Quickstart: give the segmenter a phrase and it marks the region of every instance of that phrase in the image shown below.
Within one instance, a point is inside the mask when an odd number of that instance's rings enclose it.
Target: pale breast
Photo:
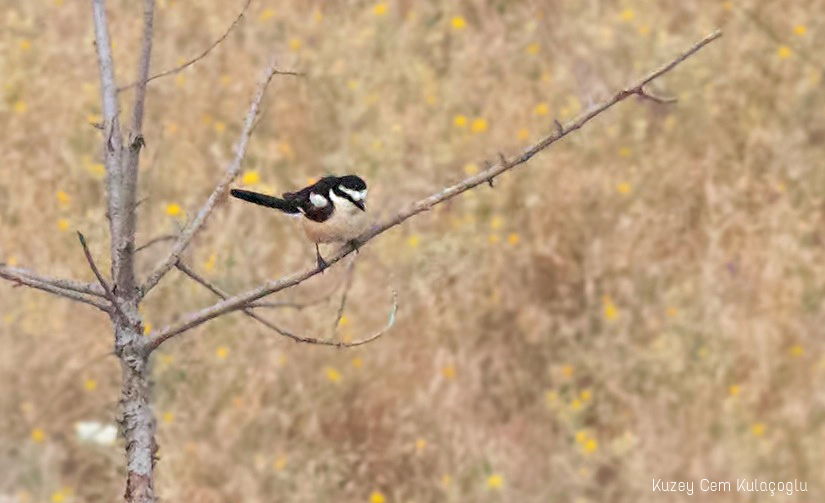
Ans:
[[[335,210],[329,218],[321,223],[304,218],[302,222],[305,232],[310,240],[317,243],[345,242],[354,239],[367,230],[369,223],[367,212],[361,210],[347,201],[346,203],[339,203],[335,205]]]

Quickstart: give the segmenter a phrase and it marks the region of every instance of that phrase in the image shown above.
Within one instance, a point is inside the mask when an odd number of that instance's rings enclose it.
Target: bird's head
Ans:
[[[338,178],[337,185],[333,189],[340,195],[347,198],[356,206],[363,211],[365,211],[365,203],[367,192],[367,186],[365,181],[357,175],[346,175]]]

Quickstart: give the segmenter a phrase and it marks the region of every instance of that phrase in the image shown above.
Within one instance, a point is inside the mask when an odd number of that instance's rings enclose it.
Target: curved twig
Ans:
[[[143,86],[154,80],[171,75],[176,74],[203,59],[215,48],[223,42],[239,23],[244,16],[252,0],[247,0],[241,11],[236,18],[230,25],[224,33],[201,53],[197,56],[187,61],[180,65],[162,72],[155,74],[143,81]],[[118,93],[136,86],[141,82],[136,81],[116,89]]]
[[[284,329],[260,316],[248,307],[241,309],[243,313],[283,336],[287,337],[297,342],[337,347],[353,347],[363,345],[379,338],[394,325],[398,306],[396,289],[392,289],[393,303],[386,326],[371,336],[364,339],[353,342],[335,341],[327,339],[322,339],[297,335]],[[231,297],[228,293],[199,275],[180,261],[175,265],[182,272],[220,298],[225,299]],[[348,286],[343,295],[336,322],[336,327],[340,320],[345,304],[350,282],[348,280]],[[347,272],[351,273],[352,267]]]

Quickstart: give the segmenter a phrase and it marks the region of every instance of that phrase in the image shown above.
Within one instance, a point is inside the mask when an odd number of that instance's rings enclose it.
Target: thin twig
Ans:
[[[389,330],[395,322],[397,310],[397,293],[393,288],[393,305],[390,312],[387,325],[382,329],[371,336],[354,342],[335,341],[297,335],[280,327],[260,316],[249,308],[246,307],[240,310],[248,316],[281,335],[289,338],[297,342],[320,345],[330,346],[342,348],[359,346],[374,341]],[[195,281],[209,290],[217,296],[223,299],[228,299],[231,295],[212,283],[205,279],[181,262],[180,261],[175,265],[181,271]],[[340,320],[340,309],[338,321]]]
[[[109,313],[109,305],[98,300],[97,297],[90,297],[72,289],[68,289],[60,287],[49,281],[19,273],[16,269],[0,265],[0,277],[9,281],[16,285],[22,285],[48,292],[68,299],[88,304],[93,306],[105,312]]]
[[[275,63],[271,63],[267,69],[252,101],[236,149],[236,155],[226,172],[196,216],[181,233],[171,252],[164,259],[158,263],[141,288],[140,296],[145,296],[176,263],[195,235],[201,228],[210,214],[229,188],[229,184],[233,182],[240,172],[242,162],[244,158],[254,122],[269,83],[276,72]]]
[[[78,231],[77,235],[90,268],[104,290],[106,298],[110,301],[111,305],[127,324],[131,324],[129,317],[125,314],[113,292],[103,276],[100,272],[95,263],[89,249],[85,238],[82,233]]]
[[[170,234],[166,235],[158,236],[137,247],[135,251],[136,253],[153,245],[160,242],[173,240],[177,239],[177,235]]]
[[[118,88],[117,92],[121,92],[130,88],[141,85],[145,88],[148,83],[159,78],[175,74],[193,65],[204,58],[215,48],[223,42],[239,23],[244,16],[252,0],[247,0],[241,11],[236,18],[222,35],[203,51],[202,53],[178,66],[151,76],[147,78],[144,74],[143,80],[139,80]]]
[[[666,73],[707,45],[722,36],[722,32],[717,30],[694,45],[671,61],[624,90],[620,90],[607,100],[585,112],[562,128],[555,131],[513,158],[504,160],[439,192],[413,203],[399,212],[395,216],[376,225],[356,239],[354,244],[360,247],[378,235],[414,216],[450,199],[526,162],[552,144],[578,130],[594,118],[630,96],[637,95],[647,84]],[[229,298],[191,314],[178,323],[160,330],[149,340],[149,347],[153,349],[172,337],[224,314],[243,308],[255,300],[297,285],[321,272],[320,268],[315,266],[282,278],[268,282],[261,286]],[[325,260],[330,265],[334,264],[353,251],[353,247],[347,246]]]

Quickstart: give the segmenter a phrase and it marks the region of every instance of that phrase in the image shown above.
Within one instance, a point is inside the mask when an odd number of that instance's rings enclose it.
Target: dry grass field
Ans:
[[[825,53],[825,4],[820,0],[667,1],[633,0],[290,1],[254,0],[242,22],[208,57],[182,72],[150,83],[140,184],[138,244],[179,230],[213,188],[229,161],[255,84],[273,52],[283,68],[307,72],[306,77],[276,76],[237,185],[273,194],[295,189],[326,173],[358,172],[370,182],[370,211],[377,218],[476,171],[501,151],[511,155],[552,130],[554,119],[567,120],[668,60],[719,26],[726,35],[653,85],[655,92],[680,98],[675,106],[629,99],[523,166],[393,230],[366,245],[357,258],[349,303],[334,336],[347,340],[367,336],[385,323],[393,285],[399,292],[398,320],[392,331],[372,344],[347,350],[295,344],[239,313],[220,318],[170,342],[153,359],[159,450],[157,490],[164,502],[433,502],[819,502],[825,500],[825,372]],[[73,231],[83,230],[102,269],[108,272],[108,241],[99,132],[89,124],[100,120],[99,87],[88,1],[4,0],[0,16],[0,261],[50,274],[93,280]],[[122,441],[77,433],[82,421],[110,424],[116,419],[120,374],[108,318],[91,308],[4,282],[0,284],[0,502],[118,502],[125,486]],[[286,217],[230,199],[221,204],[185,257],[193,269],[235,293],[314,263],[314,252]],[[239,14],[243,0],[158,0],[153,72],[171,68],[207,48]],[[174,271],[148,297],[141,310],[154,330],[214,300],[209,292]],[[108,1],[119,84],[134,80],[141,23],[140,2]],[[265,313],[296,333],[332,337],[338,296],[308,308]],[[344,278],[340,265],[273,300],[323,300]],[[808,491],[794,494],[736,492],[736,479],[806,482]],[[695,482],[694,494],[651,492],[652,479]],[[165,241],[140,251],[138,267],[144,276],[170,246]],[[700,479],[733,482],[729,493],[701,492]]]

